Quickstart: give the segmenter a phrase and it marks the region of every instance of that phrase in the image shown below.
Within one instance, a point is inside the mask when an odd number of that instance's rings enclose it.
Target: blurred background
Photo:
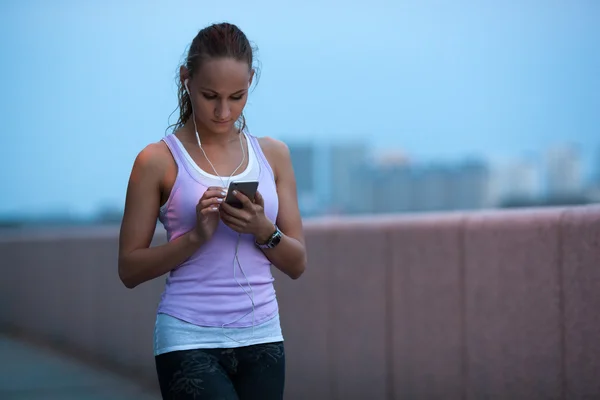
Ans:
[[[455,1],[427,0],[315,1],[147,1],[1,0],[0,5],[1,78],[0,201],[0,399],[158,399],[151,349],[154,316],[164,280],[158,279],[127,291],[116,274],[118,233],[129,175],[136,156],[147,144],[161,140],[177,117],[176,80],[190,42],[202,27],[223,20],[237,24],[257,47],[260,77],[250,96],[245,115],[252,134],[282,139],[290,148],[307,235],[310,265],[302,279],[292,282],[274,270],[289,362],[286,399],[531,399],[600,398],[600,347],[598,343],[600,204],[600,2],[595,0]],[[164,242],[164,231],[158,230],[154,243]]]
[[[529,0],[524,2],[420,1],[305,1],[297,5],[278,2],[112,1],[2,1],[1,6],[2,65],[3,87],[0,96],[3,130],[0,147],[1,186],[6,191],[0,203],[0,218],[4,225],[35,224],[87,224],[119,222],[128,178],[135,155],[148,143],[159,141],[176,117],[176,73],[188,46],[199,29],[213,22],[228,21],[238,24],[259,49],[260,77],[246,108],[251,132],[284,140],[290,148],[296,172],[302,214],[307,217],[335,214],[362,214],[515,207],[551,204],[581,204],[600,201],[600,3],[593,1],[553,1]]]

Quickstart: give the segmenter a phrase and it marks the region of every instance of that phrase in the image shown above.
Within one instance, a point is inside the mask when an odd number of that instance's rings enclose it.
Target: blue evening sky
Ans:
[[[368,139],[374,147],[399,147],[418,160],[451,159],[472,155],[498,160],[530,153],[541,154],[548,146],[565,142],[578,144],[589,161],[600,144],[600,6],[599,0],[451,1],[406,1],[360,0],[283,2],[279,1],[147,1],[3,0],[0,5],[0,28],[2,63],[0,166],[2,170],[0,213],[38,213],[69,210],[86,214],[105,204],[122,206],[129,172],[135,155],[147,144],[162,138],[176,104],[174,78],[186,48],[199,29],[213,22],[229,21],[238,24],[258,46],[263,75],[248,104],[249,126],[255,134],[272,136],[287,141],[313,140],[327,142]]]

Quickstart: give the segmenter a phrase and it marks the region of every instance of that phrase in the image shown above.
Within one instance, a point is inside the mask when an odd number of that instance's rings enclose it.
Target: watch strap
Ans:
[[[282,236],[282,233],[276,225],[275,226],[275,231],[269,238],[265,243],[261,243],[255,242],[256,245],[261,249],[269,249],[273,248],[278,245],[281,240]]]

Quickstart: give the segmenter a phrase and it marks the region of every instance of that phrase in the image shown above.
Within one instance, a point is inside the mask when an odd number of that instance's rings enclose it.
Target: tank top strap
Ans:
[[[161,139],[163,140],[169,149],[179,169],[183,167],[187,168],[185,158],[179,146],[176,141],[176,138],[172,135],[174,134],[170,134]]]
[[[250,144],[251,144],[258,159],[263,168],[268,172],[271,178],[275,181],[274,173],[267,159],[263,152],[257,137],[251,134],[246,132],[246,135],[249,139]]]

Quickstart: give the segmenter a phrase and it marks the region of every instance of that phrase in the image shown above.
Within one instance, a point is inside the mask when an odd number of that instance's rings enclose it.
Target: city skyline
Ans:
[[[375,152],[366,143],[349,145],[300,142],[292,142],[290,146],[296,177],[301,209],[305,214],[313,216],[335,213],[343,214],[467,210],[506,207],[511,205],[578,204],[600,201],[600,156],[596,161],[597,166],[595,178],[584,179],[581,153],[577,147],[567,143],[542,149],[541,154],[533,155],[529,154],[527,158],[514,158],[507,163],[499,165],[491,163],[484,157],[461,158],[453,160],[419,160],[398,149],[388,149],[384,152]]]
[[[298,195],[301,211],[304,217],[388,213],[471,210],[539,205],[582,204],[600,201],[600,156],[595,163],[598,167],[594,179],[583,179],[581,154],[569,143],[544,149],[540,155],[529,154],[527,158],[513,158],[509,164],[494,165],[481,156],[452,160],[422,160],[412,157],[399,149],[389,149],[385,152],[378,152],[364,143],[330,144],[297,141],[289,143],[296,174]],[[103,203],[87,214],[78,214],[67,207],[47,210],[39,214],[20,215],[0,214],[0,218],[4,223],[45,221],[53,223],[119,223],[124,204],[114,203]],[[363,196],[339,196],[338,193],[359,193]]]

